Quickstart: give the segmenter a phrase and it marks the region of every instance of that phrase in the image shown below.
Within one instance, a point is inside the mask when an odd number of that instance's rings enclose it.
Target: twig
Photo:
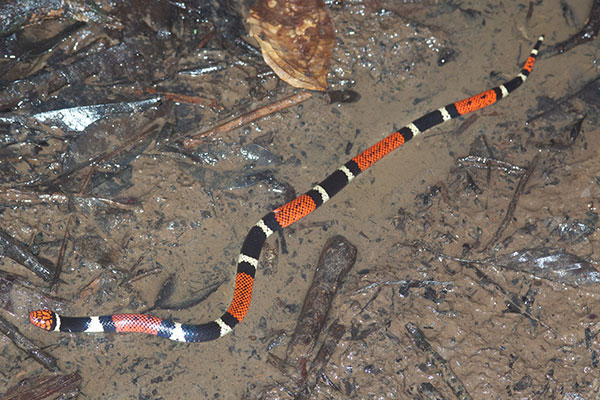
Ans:
[[[458,377],[453,371],[448,363],[439,353],[434,350],[422,331],[414,324],[409,322],[405,326],[412,338],[418,348],[425,353],[429,364],[439,371],[441,377],[455,395],[457,399],[468,400],[472,398]]]
[[[93,196],[77,195],[67,195],[59,192],[51,193],[42,193],[34,191],[22,190],[0,187],[0,202],[16,204],[46,204],[50,203],[59,204],[67,204],[70,200],[79,201],[87,200],[100,202],[112,207],[120,209],[128,209],[137,208],[137,204],[128,204],[105,198]]]
[[[478,114],[474,114],[469,117],[463,122],[462,123],[455,132],[455,136],[459,136],[469,128],[479,119],[479,115]]]
[[[65,257],[67,244],[67,238],[69,234],[70,227],[73,217],[74,216],[70,215],[67,221],[63,237],[61,243],[61,247],[57,259],[56,266],[56,270],[53,278],[50,284],[50,288],[55,288],[58,283]]]
[[[197,96],[184,95],[179,93],[159,91],[153,88],[147,88],[146,92],[150,94],[156,94],[160,95],[164,99],[168,99],[172,100],[176,102],[210,107],[210,108],[222,110],[223,106],[218,105],[216,99],[209,99]]]
[[[113,150],[107,153],[102,153],[84,162],[77,164],[72,168],[61,173],[48,181],[36,185],[49,187],[56,182],[81,170],[89,166],[93,166],[102,162],[106,162],[119,153],[123,151],[131,145],[136,144],[148,135],[158,129],[159,125],[156,123],[152,123],[147,129],[125,141]]]
[[[362,293],[370,290],[379,286],[404,285],[417,285],[418,287],[422,287],[430,285],[434,286],[438,285],[449,286],[453,284],[453,282],[447,281],[423,280],[404,280],[392,281],[389,280],[385,281],[375,282],[355,291],[354,294]]]
[[[204,142],[204,139],[214,135],[224,133],[245,125],[268,115],[282,110],[302,102],[312,97],[312,93],[304,91],[302,91],[286,98],[260,108],[256,109],[230,121],[224,123],[216,127],[195,135],[184,140],[184,147],[187,149],[192,149]]]
[[[198,50],[204,47],[210,40],[216,36],[216,30],[213,29],[201,40],[195,48],[195,50]]]
[[[56,268],[50,260],[37,256],[31,252],[25,244],[19,241],[0,229],[0,255],[7,256],[26,267],[47,282],[51,282],[56,272]]]
[[[561,112],[556,110],[571,99],[579,96],[587,89],[591,87],[599,80],[600,80],[600,76],[598,76],[587,82],[578,90],[573,93],[564,96],[552,102],[555,104],[550,109],[541,112],[533,116],[527,120],[528,125],[529,124],[538,119],[553,115],[557,112]],[[596,91],[595,87],[593,90]]]
[[[4,333],[7,337],[11,339],[16,346],[27,353],[47,369],[53,372],[59,371],[56,360],[49,354],[43,351],[32,342],[20,333],[16,327],[0,316],[0,332]]]
[[[287,362],[293,365],[299,363],[310,355],[323,328],[335,295],[344,278],[355,263],[357,252],[356,247],[342,236],[338,235],[329,239],[322,250],[311,285],[309,289],[299,316],[297,325],[293,333],[286,352]]]
[[[487,157],[483,157],[479,156],[470,155],[458,159],[456,164],[460,167],[466,167],[471,166],[482,169],[496,169],[501,170],[508,174],[517,174],[522,172],[525,169],[517,165],[513,165],[507,162]]]
[[[540,53],[540,55],[546,56],[548,52],[551,56],[564,53],[579,45],[595,39],[597,37],[600,30],[600,0],[594,0],[590,13],[582,30],[577,33],[566,40]]]
[[[160,273],[162,270],[162,268],[158,267],[153,268],[149,270],[136,272],[136,268],[140,265],[143,260],[145,256],[143,255],[137,259],[131,269],[128,273],[119,284],[119,286],[128,285],[138,280],[150,275]]]
[[[23,399],[34,400],[41,400],[50,398],[57,399],[72,399],[77,398],[80,393],[82,378],[77,371],[66,375],[40,376],[35,376],[22,380],[3,394],[3,400],[19,400]]]
[[[492,238],[480,252],[483,253],[488,251],[490,247],[494,245],[499,239],[512,220],[516,207],[519,198],[523,192],[536,166],[539,159],[539,154],[536,155],[526,169],[521,178],[514,193],[503,220]]]
[[[298,391],[294,399],[297,400],[309,399],[320,378],[324,373],[325,368],[330,359],[331,356],[337,348],[339,342],[346,331],[345,326],[335,322],[329,328],[325,339],[307,373],[306,380]]]

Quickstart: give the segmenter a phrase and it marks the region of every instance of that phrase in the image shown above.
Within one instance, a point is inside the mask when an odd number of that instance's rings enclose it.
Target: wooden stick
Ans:
[[[217,134],[221,134],[242,126],[276,112],[300,103],[312,97],[312,93],[304,91],[302,91],[286,98],[249,112],[239,117],[224,123],[218,126],[184,140],[184,147],[187,149],[191,149],[203,143],[204,139]]]
[[[45,368],[53,372],[58,372],[59,370],[56,359],[48,353],[44,351],[22,334],[19,331],[15,326],[2,317],[0,315],[0,333],[2,333],[12,340],[16,347],[30,355],[35,360],[41,364]]]
[[[539,158],[539,154],[536,154],[532,161],[524,172],[520,179],[516,189],[510,202],[505,215],[500,225],[497,229],[494,235],[487,244],[480,252],[483,253],[488,251],[500,238],[512,220],[518,200],[523,192],[537,164]]]

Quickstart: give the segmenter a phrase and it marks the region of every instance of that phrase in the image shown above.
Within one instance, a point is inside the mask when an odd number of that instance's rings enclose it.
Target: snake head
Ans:
[[[33,311],[29,313],[29,317],[30,323],[38,327],[48,331],[52,331],[55,329],[57,322],[56,314],[50,310],[45,309],[41,310]]]

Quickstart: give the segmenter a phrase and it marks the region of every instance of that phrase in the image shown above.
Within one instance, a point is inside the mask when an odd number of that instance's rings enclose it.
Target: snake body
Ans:
[[[73,332],[140,332],[182,342],[203,342],[213,340],[224,336],[231,332],[247,315],[251,300],[255,276],[264,242],[275,232],[282,230],[311,213],[330,199],[361,173],[391,152],[411,139],[427,130],[444,122],[491,105],[513,92],[525,81],[532,70],[535,60],[544,37],[540,36],[518,75],[505,83],[476,95],[447,105],[424,115],[386,137],[347,162],[306,193],[265,215],[250,229],[243,243],[238,260],[233,299],[229,308],[221,317],[211,322],[202,324],[184,324],[144,314],[118,314],[90,317],[73,317],[61,316],[50,310],[39,310],[30,312],[30,323],[48,331]]]

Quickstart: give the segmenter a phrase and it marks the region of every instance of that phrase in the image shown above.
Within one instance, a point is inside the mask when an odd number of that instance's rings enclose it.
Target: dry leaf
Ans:
[[[335,41],[334,28],[328,9],[322,0],[257,0],[246,20],[249,26],[249,34],[259,42],[264,60],[274,71],[279,77],[293,86],[311,90],[326,90],[327,86],[326,79],[332,51]]]

